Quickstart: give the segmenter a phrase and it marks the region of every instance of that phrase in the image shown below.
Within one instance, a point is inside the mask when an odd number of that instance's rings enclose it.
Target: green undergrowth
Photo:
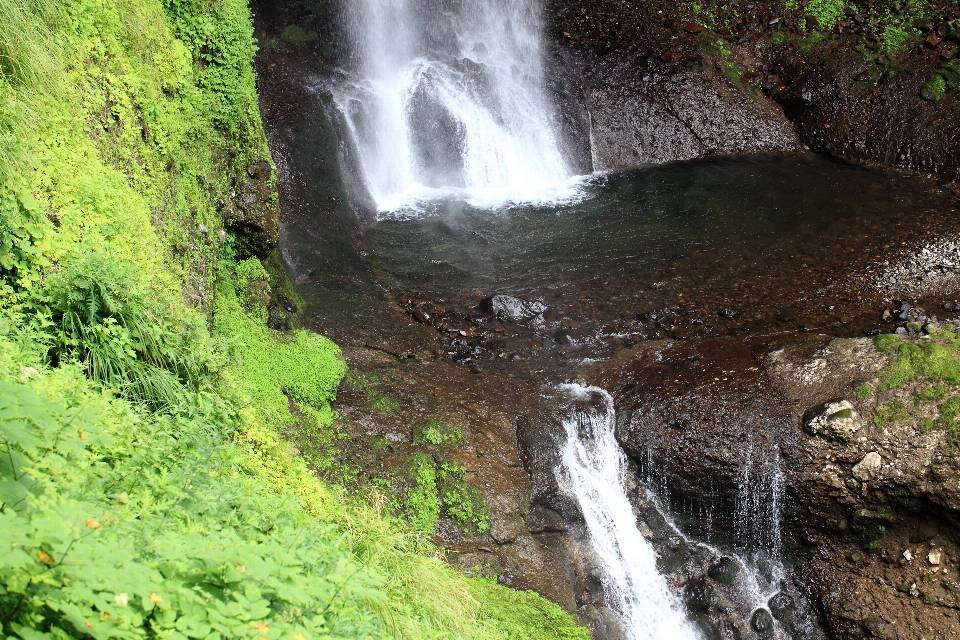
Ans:
[[[450,568],[424,537],[393,515],[389,499],[373,490],[353,494],[318,479],[317,470],[334,463],[338,434],[331,402],[346,368],[335,344],[306,330],[280,333],[266,327],[266,302],[276,295],[262,263],[236,255],[219,233],[231,215],[236,176],[269,157],[259,120],[251,61],[255,49],[247,6],[239,0],[0,1],[0,634],[9,638],[121,638],[310,640],[328,638],[587,638],[566,613],[538,596],[468,579]],[[433,461],[439,493],[445,477],[464,478]]]
[[[878,373],[881,383],[878,390],[889,391],[912,383],[920,385],[913,393],[915,406],[927,402],[936,403],[936,418],[928,418],[919,423],[922,431],[938,430],[946,432],[949,444],[960,448],[960,397],[951,397],[960,387],[960,336],[950,331],[938,330],[933,332],[933,340],[917,344],[902,341],[898,336],[887,334],[877,336],[874,341],[879,350],[890,355],[892,360]],[[888,405],[877,406],[873,421],[878,428],[890,422],[911,417],[903,403],[895,402]]]
[[[405,492],[405,499],[396,503],[397,509],[406,515],[411,527],[426,536],[433,534],[441,515],[446,515],[458,525],[465,536],[474,537],[484,535],[490,528],[490,516],[488,507],[482,494],[467,481],[465,470],[458,463],[447,460],[440,454],[432,455],[417,453],[411,457],[408,470],[408,485]]]

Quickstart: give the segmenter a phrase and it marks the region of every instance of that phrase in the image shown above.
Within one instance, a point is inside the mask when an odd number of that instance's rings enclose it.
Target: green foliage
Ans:
[[[531,591],[507,593],[497,587],[495,580],[487,578],[478,578],[470,581],[469,587],[475,598],[481,602],[480,618],[484,623],[501,630],[502,637],[529,640],[543,640],[561,638],[572,640],[589,640],[590,634],[585,628],[577,626],[570,617],[556,605],[541,598]]]
[[[478,490],[467,482],[463,468],[458,464],[451,462],[441,462],[437,474],[437,486],[440,498],[440,502],[448,515],[461,526],[464,535],[481,535],[489,530],[489,510],[483,497]]]
[[[924,389],[914,394],[916,401],[939,401],[946,397],[946,396],[949,391],[948,387],[940,385],[936,385]]]
[[[76,359],[90,378],[154,409],[177,404],[188,391],[195,391],[213,363],[213,354],[207,343],[202,317],[188,313],[176,318],[146,291],[138,287],[133,271],[99,254],[90,253],[81,256],[47,281],[41,300],[47,305],[52,323],[48,328],[51,338],[51,352],[54,362]]]
[[[337,527],[312,519],[296,502],[277,494],[247,474],[248,462],[220,426],[238,418],[229,405],[210,393],[199,396],[173,414],[144,415],[87,387],[76,369],[65,367],[50,371],[32,369],[26,385],[12,381],[6,372],[0,386],[0,538],[6,552],[0,555],[0,614],[5,630],[27,640],[40,633],[63,637],[206,637],[215,632],[221,637],[360,637],[377,632],[379,625],[369,605],[380,600],[382,580],[355,560]],[[14,346],[0,337],[0,351],[9,358]]]
[[[940,417],[934,422],[935,428],[946,431],[948,443],[955,447],[960,447],[960,398],[953,398],[940,405],[939,409]]]
[[[337,387],[346,369],[340,350],[334,343],[321,336],[305,331],[297,331],[287,335],[271,331],[256,316],[245,314],[237,293],[246,289],[246,282],[266,277],[266,272],[260,262],[254,258],[236,264],[226,261],[221,264],[214,314],[214,330],[216,335],[226,341],[237,360],[244,390],[250,395],[254,409],[267,424],[290,426],[302,418],[322,427],[330,425],[335,417],[329,403],[334,399]],[[294,417],[290,410],[290,400],[295,403],[302,416]]]
[[[303,47],[308,43],[318,41],[318,35],[316,31],[308,31],[297,25],[290,25],[284,29],[281,35],[282,40],[296,47]]]
[[[881,381],[880,390],[884,391],[900,387],[904,384],[922,377],[938,382],[956,384],[960,383],[960,358],[957,354],[958,346],[957,338],[951,334],[943,332],[936,334],[945,340],[944,344],[933,342],[918,344],[903,343],[897,336],[886,334],[875,337],[875,343],[878,349],[893,356],[890,362],[878,374]]]
[[[450,445],[458,445],[463,443],[464,439],[463,433],[458,428],[450,428],[436,420],[432,419],[421,425],[415,425],[412,432],[412,441],[418,444],[437,446]]]
[[[437,476],[434,459],[428,456],[419,453],[413,455],[409,468],[409,478],[412,486],[407,490],[406,507],[411,528],[423,534],[430,535],[435,531],[440,512],[440,503],[438,499]]]
[[[810,0],[806,7],[806,15],[815,19],[820,29],[829,30],[833,28],[843,17],[843,10],[846,4],[845,0]]]
[[[875,410],[873,420],[874,424],[878,429],[882,429],[888,424],[895,421],[909,418],[910,416],[902,402],[894,402],[888,405],[880,405]]]
[[[863,401],[868,399],[873,395],[874,389],[871,385],[867,384],[862,384],[855,387],[855,392],[857,399]]]
[[[952,60],[933,72],[921,89],[920,95],[925,99],[933,101],[937,101],[960,90],[960,60]]]
[[[408,471],[409,484],[406,493],[406,501],[402,506],[413,529],[427,535],[433,534],[442,511],[459,525],[464,535],[471,536],[481,535],[489,531],[489,510],[481,493],[467,481],[462,467],[456,463],[440,459],[421,453],[412,455]]]
[[[732,54],[723,39],[718,39],[710,44],[720,60],[721,66],[724,73],[732,82],[737,83],[741,81],[744,72],[732,58]]]
[[[264,276],[259,262],[234,263],[230,252],[218,279],[219,230],[233,214],[246,168],[269,158],[257,107],[251,59],[255,50],[249,11],[244,0],[0,0],[0,548],[0,629],[7,638],[286,638],[449,637],[482,638],[584,637],[570,617],[537,596],[487,584],[481,604],[471,595],[472,583],[433,556],[423,538],[389,515],[388,503],[378,492],[346,497],[319,480],[300,454],[316,469],[322,456],[300,443],[299,453],[281,437],[321,442],[333,432],[330,403],[345,366],[335,345],[313,333],[271,333],[254,313],[245,313],[236,281]],[[204,316],[188,307],[209,309],[216,290],[212,338]]]
[[[372,399],[367,408],[369,410],[384,413],[392,413],[400,408],[400,404],[398,400],[389,396],[378,393],[374,391],[368,391],[367,395]]]

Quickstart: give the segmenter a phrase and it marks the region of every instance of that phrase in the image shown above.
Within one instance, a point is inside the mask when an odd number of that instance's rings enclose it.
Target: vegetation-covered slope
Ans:
[[[322,431],[334,420],[330,405],[345,367],[337,346],[317,334],[273,332],[249,297],[263,270],[255,258],[240,260],[236,252],[251,246],[227,231],[255,225],[269,239],[275,202],[250,63],[255,50],[247,7],[239,0],[0,0],[0,626],[0,634],[29,640],[40,637],[296,638],[351,637],[561,638],[587,636],[566,613],[532,593],[513,592],[488,581],[467,579],[449,568],[375,495],[349,498],[320,482],[278,434],[297,422]]]

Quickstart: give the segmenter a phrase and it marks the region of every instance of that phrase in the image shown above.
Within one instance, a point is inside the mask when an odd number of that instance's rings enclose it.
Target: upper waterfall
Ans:
[[[352,136],[368,191],[381,210],[394,209],[412,200],[455,190],[465,193],[471,202],[482,206],[511,201],[538,201],[557,197],[570,176],[552,120],[552,109],[544,87],[539,1],[528,0],[354,0],[347,11],[354,54],[350,81],[334,93]]]

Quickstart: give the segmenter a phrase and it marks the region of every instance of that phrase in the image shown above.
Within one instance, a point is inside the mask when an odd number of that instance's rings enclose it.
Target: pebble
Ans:
[[[930,564],[936,566],[941,563],[941,551],[933,549],[929,552],[928,556],[928,560]]]
[[[741,316],[741,312],[739,309],[732,307],[725,307],[720,310],[719,315],[724,318],[729,319],[737,319]]]

